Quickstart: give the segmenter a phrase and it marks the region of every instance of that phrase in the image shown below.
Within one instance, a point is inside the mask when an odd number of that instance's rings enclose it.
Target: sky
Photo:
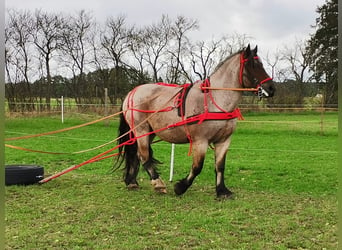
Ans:
[[[314,33],[314,28],[310,27],[315,24],[315,19],[319,16],[316,12],[317,7],[324,4],[326,0],[95,0],[5,0],[5,8],[29,9],[30,10],[41,9],[46,11],[71,13],[71,14],[83,9],[92,13],[98,22],[104,22],[108,16],[112,16],[125,15],[128,23],[138,25],[146,25],[158,22],[161,18],[162,14],[166,14],[171,18],[175,19],[179,14],[189,18],[197,20],[199,24],[199,30],[191,32],[191,38],[194,40],[205,40],[218,39],[225,35],[232,35],[233,33],[244,34],[252,38],[252,46],[258,45],[259,53],[273,53],[278,49],[293,44],[297,40],[308,39],[310,34]]]

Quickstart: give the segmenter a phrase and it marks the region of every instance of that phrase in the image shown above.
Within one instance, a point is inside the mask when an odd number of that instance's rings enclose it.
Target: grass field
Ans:
[[[162,176],[167,183],[169,194],[159,195],[153,192],[146,173],[141,171],[139,175],[140,191],[127,191],[123,183],[121,170],[111,174],[112,158],[87,165],[42,185],[20,186],[6,186],[6,249],[337,249],[337,113],[325,113],[322,135],[319,113],[281,114],[245,114],[245,120],[238,123],[227,159],[226,183],[235,194],[235,200],[219,201],[215,199],[213,156],[212,150],[208,151],[204,169],[191,188],[181,197],[174,196],[172,183],[168,182],[169,172],[170,145],[164,142],[153,145],[156,158],[164,162],[159,168]],[[117,131],[117,121],[112,119],[106,127],[104,122],[55,135],[29,139],[5,142],[9,144],[38,150],[60,152],[74,152],[93,147],[114,139]],[[6,164],[34,164],[44,166],[45,174],[49,175],[86,160],[110,147],[82,154],[54,155],[32,153],[6,148]],[[6,120],[6,138],[55,130],[88,122],[89,118],[75,116],[65,118],[65,123],[61,124],[59,117],[18,118]],[[188,173],[192,158],[187,156],[188,145],[176,145],[174,180],[181,179]]]

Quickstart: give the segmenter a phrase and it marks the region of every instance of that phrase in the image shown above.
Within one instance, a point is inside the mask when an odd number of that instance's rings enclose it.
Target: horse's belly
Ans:
[[[237,120],[233,119],[231,120],[209,121],[207,125],[206,134],[205,134],[208,139],[209,142],[213,143],[226,140],[231,136],[235,129],[236,125],[236,121]]]
[[[157,133],[155,134],[161,139],[168,142],[173,143],[179,144],[183,143],[187,143],[189,142],[185,132],[183,126],[179,126],[181,127],[175,127],[164,130]]]
[[[200,124],[195,124],[183,126],[174,127],[167,129],[161,131],[156,133],[156,135],[165,141],[178,144],[183,143],[189,143],[189,136],[193,141],[200,140],[205,140],[209,142],[209,143],[213,142],[224,141],[229,138],[235,129],[236,125],[235,119],[233,120],[222,120],[218,121],[210,120],[204,121]],[[157,132],[159,128],[161,127],[152,129]]]

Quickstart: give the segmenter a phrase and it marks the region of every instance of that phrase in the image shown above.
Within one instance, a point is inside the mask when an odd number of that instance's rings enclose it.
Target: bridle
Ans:
[[[240,59],[240,64],[239,81],[240,85],[243,86],[243,73],[245,68],[245,64],[249,61],[249,58],[244,58],[243,52],[242,54],[241,52]],[[258,83],[256,87],[256,91],[259,92],[259,89],[262,88],[262,84],[266,83],[267,82],[272,80],[272,78],[270,77],[268,77],[263,80],[262,80]],[[252,58],[257,60],[260,58],[257,56],[255,56]],[[257,81],[258,81],[255,77],[254,79]]]
[[[239,81],[241,88],[219,88],[211,87],[209,78],[205,80],[204,81],[200,86],[200,87],[203,92],[207,92],[209,90],[221,90],[242,91],[248,91],[255,92],[260,99],[265,95],[267,96],[269,94],[262,88],[262,84],[272,80],[272,78],[268,77],[260,81],[259,82],[255,88],[247,88],[243,87],[243,73],[245,68],[245,64],[249,61],[249,58],[244,58],[244,54],[242,53],[241,52],[240,59],[240,66],[239,77]],[[259,57],[254,55],[253,59],[259,59]],[[255,77],[254,80],[258,81]]]

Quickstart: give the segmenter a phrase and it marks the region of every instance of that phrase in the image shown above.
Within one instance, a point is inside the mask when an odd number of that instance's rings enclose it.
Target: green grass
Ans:
[[[159,168],[169,190],[168,195],[159,195],[153,192],[146,173],[141,171],[139,175],[140,191],[127,191],[121,179],[122,171],[111,172],[112,158],[87,165],[42,185],[20,186],[6,186],[6,249],[231,249],[337,249],[337,113],[325,113],[322,134],[319,113],[303,113],[298,114],[245,114],[245,120],[238,123],[227,159],[226,182],[235,195],[235,200],[221,201],[215,199],[213,160],[213,150],[208,150],[204,169],[191,188],[181,197],[174,196],[172,189],[174,184],[167,181],[169,174],[169,161],[171,146],[164,142],[153,145],[156,158],[164,162]],[[75,130],[45,137],[5,142],[15,145],[39,150],[65,152],[74,152],[96,146],[116,138],[117,120],[111,120],[108,127],[103,122]],[[51,155],[26,152],[6,148],[6,164],[35,164],[44,166],[45,174],[49,175],[86,160],[110,147],[110,146],[89,153],[72,155]],[[65,123],[61,125],[59,117],[6,119],[6,138],[54,130],[79,124],[88,121],[79,117],[67,117]],[[188,173],[192,158],[187,156],[188,145],[176,145],[174,180],[181,179]]]

